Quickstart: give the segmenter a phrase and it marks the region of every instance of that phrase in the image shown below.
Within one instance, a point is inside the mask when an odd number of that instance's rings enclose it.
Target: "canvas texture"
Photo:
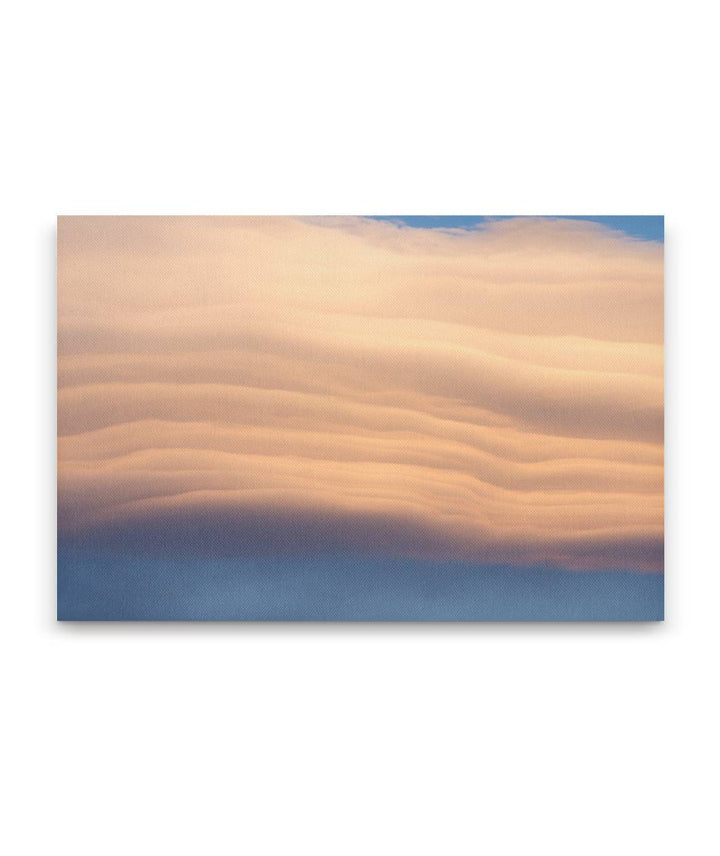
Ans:
[[[60,217],[58,221],[58,618],[65,620],[428,621],[646,621],[663,619],[664,398],[662,217],[571,216],[501,217]]]

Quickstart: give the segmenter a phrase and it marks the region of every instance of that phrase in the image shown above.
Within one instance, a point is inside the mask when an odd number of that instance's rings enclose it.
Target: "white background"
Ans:
[[[0,850],[8,854],[493,854],[709,854],[718,852],[718,464],[718,238],[717,27],[705,2],[473,2],[117,3],[65,1],[6,6],[1,35],[2,184],[3,407],[2,726]],[[55,421],[54,218],[57,213],[666,213],[667,221],[667,622],[662,626],[73,626],[54,622],[54,511]]]

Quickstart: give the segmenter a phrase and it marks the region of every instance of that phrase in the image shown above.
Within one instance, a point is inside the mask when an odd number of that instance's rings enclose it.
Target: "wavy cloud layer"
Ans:
[[[59,520],[61,540],[227,554],[294,553],[348,549],[522,564],[551,563],[573,568],[661,569],[663,526],[663,248],[588,222],[545,218],[518,218],[493,222],[476,231],[417,229],[360,218],[60,218],[59,240]]]

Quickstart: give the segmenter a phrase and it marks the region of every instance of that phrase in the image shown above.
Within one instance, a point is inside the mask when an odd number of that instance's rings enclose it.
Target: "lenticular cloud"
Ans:
[[[200,555],[235,557],[353,552],[413,558],[585,570],[661,571],[663,537],[663,244],[635,239],[590,221],[538,217],[486,221],[478,229],[417,228],[365,218],[63,218],[59,221],[59,399],[59,536],[61,545]]]

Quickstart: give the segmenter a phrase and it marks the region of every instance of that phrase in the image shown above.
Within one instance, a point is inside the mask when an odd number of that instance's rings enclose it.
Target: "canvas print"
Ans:
[[[577,216],[63,217],[58,219],[58,618],[66,620],[430,621],[645,621],[663,618],[663,217]]]

